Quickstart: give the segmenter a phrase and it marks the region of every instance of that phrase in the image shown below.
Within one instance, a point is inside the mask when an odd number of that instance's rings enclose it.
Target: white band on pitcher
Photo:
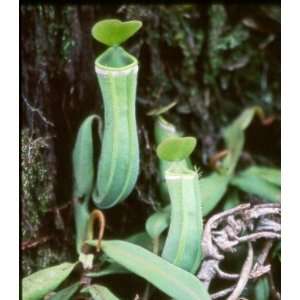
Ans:
[[[95,70],[98,75],[106,76],[110,74],[110,75],[115,76],[125,76],[132,73],[137,74],[138,70],[138,65],[135,65],[134,67],[123,70],[114,70],[104,69],[97,66],[95,66]]]

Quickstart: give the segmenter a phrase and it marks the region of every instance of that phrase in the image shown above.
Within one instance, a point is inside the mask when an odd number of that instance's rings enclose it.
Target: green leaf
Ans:
[[[87,276],[92,277],[99,277],[116,274],[125,274],[130,272],[127,269],[110,259],[110,263],[106,266],[101,267],[100,271],[91,272],[87,273]],[[126,239],[127,241],[140,246],[151,251],[153,247],[153,243],[149,235],[145,232],[140,232],[130,236]],[[106,261],[110,258],[106,257]]]
[[[228,126],[223,130],[223,135],[226,147],[229,153],[224,159],[221,167],[225,170],[228,175],[232,175],[236,166],[238,162],[244,146],[245,140],[245,134],[244,132],[247,128],[256,114],[263,115],[262,109],[258,106],[254,106],[245,110]]]
[[[174,107],[177,103],[177,101],[175,101],[171,102],[171,103],[167,105],[162,107],[156,108],[152,110],[147,113],[148,116],[158,116],[165,113]]]
[[[48,300],[65,300],[72,299],[72,297],[77,291],[81,285],[79,282],[57,292],[54,296],[50,297],[50,299]]]
[[[158,256],[143,248],[127,242],[115,240],[113,241],[102,241],[102,249],[105,253],[118,263],[139,276],[146,279],[148,281],[168,295],[178,300],[187,300],[185,299],[194,300],[208,300],[210,297],[202,282],[195,276],[169,263]],[[95,246],[98,241],[89,241],[88,244]]]
[[[101,270],[100,271],[90,272],[86,274],[88,277],[92,277],[97,278],[95,277],[100,277],[117,274],[128,274],[129,272],[127,269],[120,265],[116,263],[113,262],[108,265],[108,266],[101,268]]]
[[[194,150],[196,146],[197,140],[193,137],[171,137],[166,139],[161,143],[159,145],[157,148],[157,154],[160,159],[168,161],[181,161],[185,159],[190,156],[190,155]]]
[[[54,290],[69,276],[76,264],[77,263],[62,263],[62,264],[41,270],[26,277],[22,281],[22,288],[23,300],[38,300],[40,299],[50,292]]]
[[[264,300],[269,300],[270,298],[270,289],[268,280],[266,276],[265,276],[258,279],[255,285],[254,291],[255,297],[255,299]]]
[[[152,241],[149,235],[145,232],[140,232],[135,234],[134,234],[125,239],[127,240],[126,241],[130,242],[137,245],[141,246],[146,249],[152,249]]]
[[[280,188],[276,185],[272,184],[269,182],[256,176],[248,175],[238,175],[240,176],[233,177],[229,184],[231,184],[245,192],[248,193],[256,195],[268,201],[274,202],[278,202],[280,199]]]
[[[200,196],[202,200],[202,204],[203,216],[205,216],[209,214],[217,205],[219,203],[226,192],[229,181],[229,177],[215,172],[210,175],[199,180],[200,192]]]
[[[278,241],[275,246],[272,252],[272,258],[277,257],[281,262],[281,241]]]
[[[235,189],[231,191],[226,196],[224,202],[223,208],[222,212],[223,211],[234,208],[240,204],[239,196],[238,195],[238,191]]]
[[[95,300],[119,300],[109,289],[104,286],[94,284],[83,289],[82,288],[82,292],[86,292],[90,294],[93,298]]]
[[[280,169],[267,167],[259,166],[255,166],[255,165],[246,169],[240,173],[241,175],[250,176],[255,176],[260,178],[272,184],[279,186],[281,185],[281,174]]]
[[[93,140],[92,127],[95,120],[99,123],[99,136],[101,131],[101,119],[97,115],[93,115],[86,118],[83,122],[79,129],[77,136],[75,145],[73,151],[73,161],[74,183],[74,195],[77,197],[89,196],[93,188],[93,185],[95,174],[93,158],[94,152],[94,142]]]
[[[136,33],[142,26],[142,22],[135,20],[124,22],[117,19],[108,19],[97,22],[93,27],[92,30],[92,36],[98,41],[108,46],[112,46],[119,45],[124,42]]]
[[[162,233],[162,232],[168,228],[170,221],[170,206],[167,206],[167,207],[160,211],[156,212],[149,217],[146,222],[146,229],[147,233],[151,236],[152,239],[157,239]]]

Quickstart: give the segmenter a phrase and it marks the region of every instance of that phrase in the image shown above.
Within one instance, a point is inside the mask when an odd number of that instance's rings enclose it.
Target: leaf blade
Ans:
[[[167,206],[165,210],[163,211],[159,211],[153,214],[147,219],[146,224],[146,230],[149,235],[152,239],[157,239],[161,234],[164,230],[168,228],[170,220],[170,206]]]
[[[194,150],[196,146],[197,142],[195,138],[193,137],[169,137],[161,142],[158,146],[156,151],[159,158],[163,160],[170,161],[181,161],[189,157],[190,155]]]
[[[119,300],[119,298],[118,298],[107,288],[105,286],[99,285],[94,284],[83,289],[82,292],[87,292],[92,296],[94,300]]]
[[[71,299],[72,296],[76,293],[79,288],[81,284],[79,282],[57,292],[54,296],[50,297],[50,299],[48,300],[67,300]]]
[[[69,276],[76,264],[77,263],[62,263],[62,264],[41,270],[26,277],[22,281],[22,288],[23,300],[37,300],[41,298],[50,292],[54,290]]]
[[[140,247],[127,242],[116,240],[111,241],[103,241],[102,246],[102,250],[109,256],[117,262],[125,267],[132,272],[152,283],[155,286],[170,296],[178,300],[186,300],[187,298],[191,300],[206,300],[210,299],[205,287],[195,276],[169,263],[163,259]],[[97,241],[89,241],[89,244],[94,245]]]
[[[253,194],[272,202],[276,202],[280,201],[280,189],[279,187],[264,180],[256,176],[248,175],[238,175],[240,176],[233,177],[231,181],[230,182],[231,185],[233,185],[238,188],[247,193]]]
[[[245,131],[250,124],[256,114],[263,116],[263,112],[261,108],[256,106],[245,109],[230,125],[229,125],[223,129],[223,135],[226,147],[229,153],[224,159],[221,167],[225,170],[228,175],[232,175],[237,165],[245,143]]]
[[[215,172],[208,176],[200,179],[199,182],[201,199],[202,199],[203,212],[203,216],[205,216],[209,214],[217,205],[219,203],[226,192],[229,181],[229,176],[219,174]]]
[[[123,22],[117,19],[105,19],[107,20],[102,20],[96,23],[92,28],[91,34],[97,41],[104,44],[108,46],[113,46],[121,44],[135,34],[142,26],[142,22],[137,20],[133,20],[125,22]]]
[[[244,175],[250,175],[259,177],[264,180],[275,185],[280,186],[281,184],[281,174],[280,169],[267,167],[254,165],[244,170],[239,174]]]
[[[73,168],[74,176],[74,192],[73,192],[76,197],[81,197],[85,196],[90,195],[92,190],[95,173],[93,160],[94,150],[92,128],[94,121],[98,121],[99,125],[99,134],[100,136],[101,120],[97,115],[91,115],[84,120],[79,129],[76,139],[72,155]]]

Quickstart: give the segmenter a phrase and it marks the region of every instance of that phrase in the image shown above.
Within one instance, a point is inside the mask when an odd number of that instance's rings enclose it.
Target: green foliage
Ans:
[[[96,271],[87,273],[87,276],[92,277],[100,277],[115,274],[120,274],[129,273],[129,271],[120,265],[113,261],[108,257],[104,255],[104,260],[109,263],[108,264],[101,267],[100,271]],[[130,236],[126,239],[125,240],[129,242],[142,247],[150,251],[153,249],[153,243],[148,234],[144,232],[140,232]]]
[[[234,191],[229,191],[226,196],[224,200],[223,209],[223,211],[234,208],[240,204],[240,200],[239,198],[238,191],[236,190],[232,190]]]
[[[167,206],[167,207],[160,211],[156,212],[153,214],[147,219],[145,227],[147,232],[152,239],[157,239],[161,235],[163,231],[169,227],[170,217],[170,206]]]
[[[268,280],[266,276],[259,278],[255,284],[255,289],[254,287],[255,295],[255,299],[263,300],[267,300],[270,299],[270,289]]]
[[[134,20],[125,22],[115,19],[108,19],[97,22],[93,27],[92,30],[92,36],[98,41],[108,46],[114,46],[119,45],[125,41],[137,32],[142,26],[142,22]]]
[[[52,267],[41,270],[27,277],[23,278],[22,283],[22,288],[23,300],[39,300],[50,292],[54,290],[69,276],[76,264],[66,263],[62,263],[62,264]]]
[[[170,137],[165,140],[161,143],[159,145],[157,148],[157,154],[160,159],[170,161],[180,161],[185,159],[190,156],[190,155],[194,150],[196,146],[196,139],[193,137]]]
[[[244,147],[245,141],[245,131],[250,124],[255,115],[255,114],[264,115],[260,107],[252,107],[246,109],[228,126],[223,130],[223,134],[226,148],[229,152],[222,163],[222,167],[229,176],[233,174],[241,155]]]
[[[274,202],[278,202],[280,199],[280,187],[271,183],[266,180],[263,179],[258,176],[246,174],[246,175],[242,173],[237,176],[233,178],[232,179],[230,183],[236,187],[247,193],[256,195],[268,201]]]
[[[275,257],[279,259],[280,262],[281,260],[281,242],[279,242],[281,241],[277,242],[272,252],[272,257],[275,258]]]
[[[167,122],[161,117],[156,122],[156,143],[161,142],[157,148],[157,153],[160,159],[160,172],[165,172],[159,176],[166,180],[171,201],[171,207],[166,206],[163,212],[157,212],[148,218],[146,225],[146,229],[152,238],[157,238],[168,227],[167,223],[170,222],[170,226],[169,233],[165,245],[162,256],[170,260],[174,263],[177,251],[188,252],[182,250],[183,244],[191,251],[196,251],[200,247],[189,245],[188,240],[182,237],[186,235],[182,233],[183,227],[189,233],[193,232],[193,229],[198,230],[198,234],[193,234],[193,236],[201,236],[202,228],[201,220],[193,225],[193,212],[197,211],[198,216],[205,216],[211,212],[223,198],[227,192],[229,184],[236,187],[245,192],[257,195],[268,201],[278,201],[280,196],[280,171],[276,169],[256,166],[252,166],[235,176],[234,173],[239,161],[245,144],[245,131],[256,114],[262,117],[263,113],[260,107],[253,107],[245,110],[229,125],[223,131],[223,136],[228,153],[221,163],[218,170],[205,177],[200,179],[197,185],[197,193],[194,184],[188,187],[187,181],[183,184],[182,180],[187,177],[187,171],[190,167],[186,164],[177,166],[174,162],[162,167],[161,161],[169,159],[168,155],[174,155],[179,149],[178,143],[172,143],[173,140],[182,140],[176,130],[175,126]],[[239,198],[236,191],[231,191],[226,197],[224,205],[224,209],[231,208],[239,203]],[[199,211],[192,204],[199,202],[203,209]],[[159,122],[168,126],[158,126]],[[165,255],[166,245],[169,253]],[[174,174],[174,166],[176,166],[176,176]],[[168,181],[168,173],[172,181]],[[188,257],[193,257],[190,252]],[[184,217],[185,213],[190,217]],[[192,261],[196,262],[195,256]],[[170,221],[168,217],[171,213]],[[165,130],[169,129],[170,133]],[[159,184],[163,185],[164,181]],[[172,243],[168,242],[172,239]],[[164,190],[162,185],[161,190]]]
[[[245,176],[253,176],[258,177],[261,179],[277,186],[281,186],[281,174],[279,169],[274,168],[259,166],[257,166],[253,165],[255,166],[250,166],[250,167],[244,170],[240,173],[240,175]]]
[[[78,131],[73,153],[73,162],[74,184],[74,196],[79,197],[86,197],[90,195],[92,191],[94,181],[95,173],[93,160],[94,150],[93,131],[92,133],[93,123],[98,121],[98,134],[101,135],[101,119],[96,115],[92,115],[85,119]]]
[[[110,256],[112,259],[132,272],[145,279],[171,297],[179,300],[192,299],[199,299],[204,300],[210,298],[203,284],[193,275],[169,263],[163,259],[140,247],[130,243],[122,241],[115,240],[113,241],[103,241],[102,248],[106,255]],[[89,244],[96,245],[96,241],[89,241]]]
[[[213,172],[213,173],[206,177],[200,178],[199,182],[201,199],[202,199],[203,213],[204,217],[205,216],[211,212],[217,205],[221,200],[225,194],[226,193],[229,180],[229,177],[222,174],[216,173],[218,172]]]
[[[90,285],[82,290],[82,292],[87,292],[92,296],[94,300],[117,300],[120,298],[118,298],[107,288],[103,286],[99,285]]]
[[[51,299],[48,300],[67,300],[72,299],[73,295],[79,290],[81,284],[78,282],[79,283],[75,283],[70,286],[59,291],[53,296],[49,298]]]

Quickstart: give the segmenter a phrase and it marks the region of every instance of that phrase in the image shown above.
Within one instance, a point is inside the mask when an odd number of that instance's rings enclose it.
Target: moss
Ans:
[[[44,236],[51,235],[54,228],[48,228],[49,210],[53,208],[55,204],[51,196],[54,188],[54,179],[51,175],[47,160],[49,138],[38,136],[38,134],[30,132],[28,129],[23,129],[21,133],[21,165],[22,175],[21,179],[22,187],[22,193],[21,197],[22,203],[22,244],[30,241],[35,242],[41,240]],[[69,257],[69,253],[64,247],[47,243],[38,244],[36,247],[23,251],[22,256],[22,271],[25,276],[37,270],[60,262]]]
[[[48,244],[46,244],[38,247],[37,249],[25,252],[22,258],[22,272],[24,277],[33,273],[37,271],[60,263],[64,261],[72,261],[67,251],[63,249],[59,249],[52,247],[50,248]]]
[[[46,162],[44,152],[47,145],[46,139],[41,137],[34,139],[34,137],[30,134],[28,129],[23,129],[21,135],[22,138],[21,143],[22,146],[21,151],[22,185],[22,202],[23,206],[22,235],[22,240],[36,238],[40,227],[42,218],[51,206],[51,200],[49,197],[49,191],[53,189],[51,178],[49,175],[49,169]]]

